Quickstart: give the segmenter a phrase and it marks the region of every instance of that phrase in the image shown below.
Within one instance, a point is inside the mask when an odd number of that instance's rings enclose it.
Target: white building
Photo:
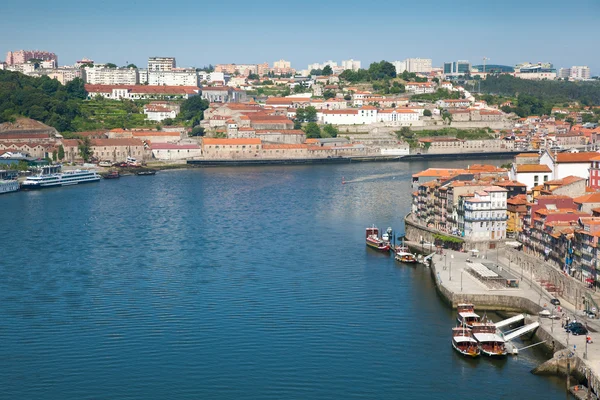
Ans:
[[[589,171],[591,167],[592,159],[599,156],[598,152],[561,153],[552,153],[546,150],[540,158],[540,164],[546,165],[552,172],[551,180],[555,180],[562,179],[569,176],[576,176],[588,180],[589,178]]]
[[[347,70],[358,71],[361,67],[361,62],[357,60],[350,59],[348,60],[343,60],[342,62],[342,66],[343,70]]]
[[[337,62],[335,62],[331,60],[330,60],[321,64],[317,63],[311,64],[309,64],[307,69],[310,71],[314,69],[316,70],[321,69],[321,70],[325,68],[325,67],[329,65],[331,68],[338,67]]]
[[[388,109],[378,110],[377,115],[377,119],[379,122],[383,122],[387,125],[409,126],[419,121],[419,113],[415,111],[408,109],[403,109]]]
[[[220,82],[224,83],[228,81],[228,76],[227,76],[222,72],[211,72],[209,73],[205,71],[201,71],[199,72],[198,73],[198,80],[201,84],[204,80],[205,81],[210,84],[210,83],[215,82]]]
[[[552,171],[550,167],[546,165],[536,164],[519,164],[513,163],[510,173],[510,180],[517,181],[526,185],[528,191],[534,187],[542,184],[552,179]]]
[[[148,71],[170,71],[176,67],[176,62],[174,57],[149,57],[148,62]]]
[[[569,78],[575,80],[586,80],[590,79],[591,75],[590,72],[590,68],[587,66],[572,66],[569,70]]]
[[[152,157],[158,160],[182,160],[196,158],[202,155],[201,147],[197,144],[182,144],[160,143],[152,143]]]
[[[433,93],[437,90],[434,84],[430,82],[408,82],[405,86],[406,91],[410,93],[417,94],[422,94]]]
[[[407,61],[395,61],[391,63],[393,64],[396,70],[396,74],[399,75],[408,70],[408,68],[406,62]]]
[[[472,196],[463,196],[459,199],[458,206],[458,225],[460,233],[465,237],[473,241],[481,241],[498,240],[506,238],[507,202],[507,190],[497,186],[491,186],[483,189],[475,191]]]
[[[160,122],[166,119],[172,119],[176,118],[180,108],[178,104],[164,103],[159,103],[156,102],[145,105],[143,111],[146,116],[148,120]]]
[[[198,73],[194,70],[188,70],[180,69],[182,70],[160,71],[148,71],[148,84],[154,86],[198,86]]]
[[[378,111],[377,108],[370,106],[365,106],[358,109],[323,110],[317,111],[317,118],[320,123],[338,125],[354,125],[371,124],[377,122]]]
[[[100,85],[135,85],[139,82],[137,69],[133,68],[109,68],[89,67],[85,67],[85,82],[89,84]]]
[[[407,71],[413,73],[427,73],[431,72],[432,68],[432,60],[423,58],[408,58],[404,60]]]

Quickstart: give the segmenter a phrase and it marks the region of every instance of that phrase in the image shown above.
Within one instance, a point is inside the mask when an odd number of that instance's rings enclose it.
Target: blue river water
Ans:
[[[0,261],[0,399],[448,399],[471,398],[500,399],[564,399],[563,380],[532,375],[529,371],[545,358],[538,349],[525,350],[520,356],[501,361],[463,359],[453,351],[449,342],[455,314],[438,297],[427,268],[399,265],[390,257],[366,249],[363,230],[372,224],[402,230],[402,218],[410,208],[410,175],[429,166],[465,166],[458,162],[373,163],[348,165],[204,169],[162,172],[150,177],[129,177],[82,186],[3,195],[0,199],[3,236]]]

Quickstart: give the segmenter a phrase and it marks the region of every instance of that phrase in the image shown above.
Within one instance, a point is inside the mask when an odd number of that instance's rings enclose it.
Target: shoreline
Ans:
[[[538,317],[538,312],[544,309],[541,305],[541,300],[553,297],[541,288],[533,288],[534,282],[529,281],[529,287],[524,279],[520,283],[524,288],[494,290],[486,288],[469,273],[465,271],[463,261],[459,261],[459,253],[444,249],[444,254],[450,255],[450,259],[438,254],[430,259],[430,267],[430,275],[434,282],[436,293],[442,301],[455,310],[458,303],[463,302],[473,303],[478,310],[525,314],[524,325],[536,322],[540,324],[531,335],[531,341],[537,343],[549,354],[549,358],[530,372],[537,375],[566,377],[570,374],[570,384],[564,389],[572,392],[574,386],[579,385],[579,391],[587,393],[587,388],[582,383],[593,389],[593,393],[597,393],[600,388],[600,380],[598,372],[592,365],[597,364],[599,354],[593,344],[584,346],[585,336],[571,336],[570,341],[561,325],[561,320],[552,320]],[[405,242],[412,252],[428,255],[427,249],[415,242]],[[440,268],[438,263],[446,262],[451,259],[455,267],[449,269],[444,267]],[[572,318],[582,319],[574,312],[565,308],[565,313],[572,314]],[[457,288],[457,278],[460,282],[460,292]],[[531,296],[539,297],[539,304]],[[589,336],[597,331],[591,328]]]

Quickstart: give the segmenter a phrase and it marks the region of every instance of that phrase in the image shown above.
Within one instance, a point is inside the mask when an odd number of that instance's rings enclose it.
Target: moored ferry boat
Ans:
[[[476,339],[479,345],[480,352],[486,356],[499,358],[507,356],[506,344],[505,340],[497,334],[497,330],[495,324],[489,321],[484,322],[477,322],[473,323],[472,332],[473,337]]]
[[[379,251],[385,252],[389,252],[390,248],[390,244],[389,241],[386,241],[379,237],[379,229],[374,226],[370,228],[366,228],[366,242],[367,246]]]
[[[470,357],[476,357],[480,355],[480,350],[477,342],[472,336],[471,329],[464,326],[452,328],[452,345],[455,350],[461,354]]]
[[[480,321],[480,316],[474,312],[474,305],[470,303],[459,303],[457,306],[457,313],[458,311],[457,319],[460,324],[465,326],[472,329],[473,323]]]
[[[100,180],[100,176],[96,171],[90,170],[76,170],[61,172],[61,165],[42,166],[41,171],[38,175],[28,177],[21,185],[22,189],[26,190],[47,188],[51,187],[68,186],[80,184],[84,183],[97,182]]]
[[[19,184],[17,180],[0,180],[0,194],[8,193],[18,191],[19,189]]]
[[[418,258],[414,255],[416,254],[411,253],[409,248],[406,246],[398,246],[395,250],[395,260],[405,263],[416,263]]]

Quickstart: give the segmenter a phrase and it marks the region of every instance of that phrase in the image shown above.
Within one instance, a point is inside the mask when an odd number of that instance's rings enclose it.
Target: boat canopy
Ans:
[[[503,338],[496,334],[486,333],[474,333],[473,335],[478,342],[497,342],[504,343],[505,341]]]
[[[456,343],[476,343],[478,342],[474,339],[470,337],[466,336],[457,336],[452,339],[454,339]]]
[[[459,315],[464,318],[478,318],[481,317],[477,314],[473,312],[463,312],[459,313]]]

